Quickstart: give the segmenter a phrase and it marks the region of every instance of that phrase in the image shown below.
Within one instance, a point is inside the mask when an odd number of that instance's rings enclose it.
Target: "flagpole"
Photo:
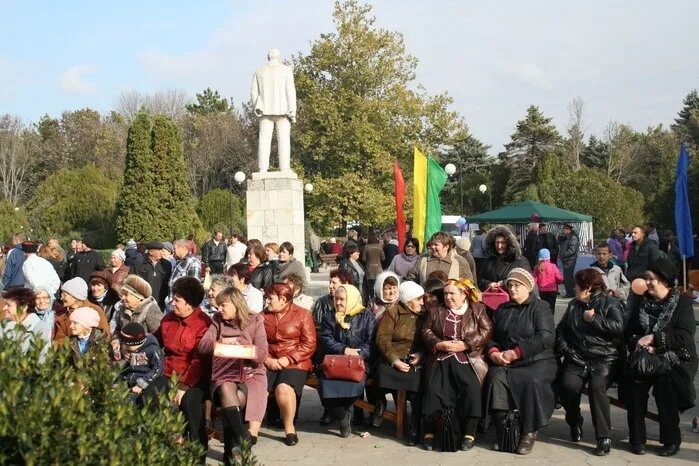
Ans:
[[[686,255],[682,254],[683,272],[683,283],[684,291],[686,294],[687,290],[687,276],[686,259]]]

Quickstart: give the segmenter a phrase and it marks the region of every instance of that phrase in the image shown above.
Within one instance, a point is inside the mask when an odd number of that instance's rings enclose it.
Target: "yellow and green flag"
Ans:
[[[412,235],[420,241],[420,245],[424,250],[425,242],[435,233],[441,230],[441,206],[439,196],[441,191],[446,183],[448,176],[442,167],[430,156],[425,157],[419,149],[414,148],[413,211],[413,222]]]

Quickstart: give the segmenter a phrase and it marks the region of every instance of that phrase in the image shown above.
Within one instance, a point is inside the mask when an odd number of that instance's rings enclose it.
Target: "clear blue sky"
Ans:
[[[378,25],[404,34],[408,50],[419,59],[418,80],[432,93],[447,91],[455,99],[453,109],[462,114],[475,136],[499,151],[530,104],[537,104],[562,129],[568,121],[566,105],[578,95],[586,101],[587,133],[599,133],[609,119],[627,123],[640,130],[658,123],[670,124],[688,91],[699,86],[699,2],[690,0],[648,1],[593,0],[583,3],[554,1],[514,2],[386,0],[373,2]],[[0,0],[3,24],[0,34],[0,113],[18,114],[29,123],[45,113],[56,117],[63,111],[88,107],[109,112],[121,91],[131,89],[148,92],[164,89],[181,89],[192,95],[209,85],[238,102],[247,99],[251,72],[265,61],[266,50],[277,46],[285,57],[308,50],[310,42],[331,29],[332,2],[325,0],[265,1],[126,1],[117,2]]]

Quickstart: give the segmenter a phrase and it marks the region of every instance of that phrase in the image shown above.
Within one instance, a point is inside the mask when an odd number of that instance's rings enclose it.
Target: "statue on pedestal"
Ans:
[[[280,62],[280,52],[276,49],[271,49],[268,54],[268,63],[257,69],[253,77],[251,88],[251,98],[255,114],[259,117],[258,159],[260,173],[268,172],[271,148],[272,136],[276,126],[278,148],[279,166],[280,171],[291,171],[290,164],[290,135],[291,123],[296,121],[296,94],[292,68]]]

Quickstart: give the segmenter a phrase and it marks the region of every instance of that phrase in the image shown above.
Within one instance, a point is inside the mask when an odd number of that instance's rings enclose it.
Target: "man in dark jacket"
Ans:
[[[545,248],[549,250],[551,255],[551,259],[550,259],[553,264],[557,264],[559,253],[559,248],[557,240],[555,235],[548,230],[548,225],[544,223],[539,223],[539,249]],[[538,250],[537,255],[538,257]]]
[[[169,293],[169,282],[172,271],[172,267],[169,261],[162,258],[162,244],[158,242],[150,242],[146,244],[147,258],[143,263],[131,266],[130,273],[138,275],[149,283],[152,289],[152,296],[158,303],[160,309],[165,309],[165,301]]]
[[[212,274],[221,274],[225,271],[223,270],[227,252],[227,246],[223,238],[223,231],[215,231],[213,238],[205,243],[202,248],[202,263],[208,266]]]
[[[105,268],[104,260],[99,251],[92,249],[95,245],[94,239],[87,235],[82,242],[82,249],[80,252],[76,253],[72,263],[72,268],[70,278],[74,278],[78,277],[83,279],[86,283],[90,283],[90,277],[93,272],[100,271]]]
[[[26,239],[24,234],[19,233],[13,236],[13,248],[8,251],[4,271],[2,277],[2,284],[0,290],[6,290],[10,288],[19,288],[23,287],[25,283],[25,279],[23,271],[23,267],[26,257],[22,249],[22,244]]]
[[[657,244],[650,240],[644,227],[638,225],[633,228],[631,235],[633,241],[629,252],[626,275],[630,282],[637,278],[641,277],[649,267],[657,261],[659,257],[659,250]]]
[[[532,269],[537,264],[538,260],[538,252],[541,248],[540,244],[540,240],[538,232],[538,224],[533,223],[528,226],[529,230],[526,236],[524,243],[524,255],[527,259]]]
[[[575,297],[574,288],[575,285],[574,280],[575,267],[579,250],[579,238],[570,224],[564,224],[562,235],[559,239],[559,250],[560,258],[562,263],[564,279],[564,283],[566,294],[564,298],[569,299]]]

